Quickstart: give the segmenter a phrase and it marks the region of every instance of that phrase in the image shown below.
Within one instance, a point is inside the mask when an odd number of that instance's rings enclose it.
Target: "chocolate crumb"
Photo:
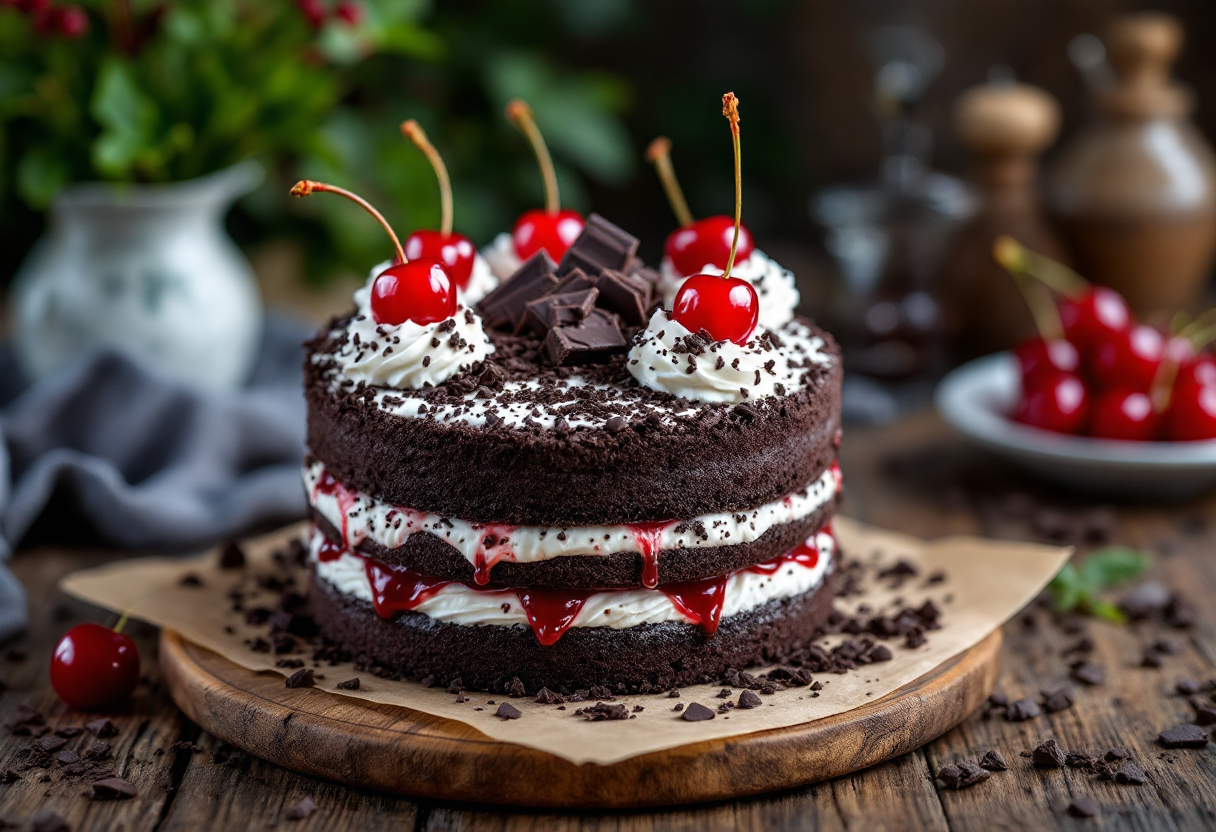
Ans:
[[[1060,768],[1065,764],[1066,754],[1054,738],[1050,738],[1034,749],[1032,753],[1032,758],[1034,765],[1040,768]]]
[[[359,677],[355,677],[337,683],[335,687],[342,690],[359,690],[361,685],[361,681]]]
[[[110,777],[92,782],[92,800],[120,800],[133,798],[137,793],[136,788],[130,783],[118,777]]]
[[[64,818],[51,810],[45,810],[34,817],[31,822],[30,828],[30,832],[71,832],[71,827]]]
[[[191,588],[197,588],[203,585],[202,579],[196,573],[186,573],[178,581],[179,586]]]
[[[612,704],[604,702],[596,702],[595,705],[581,709],[581,714],[587,721],[621,720],[629,718],[629,712],[624,704]]]
[[[1033,698],[1026,697],[1011,703],[1006,709],[1005,716],[1008,721],[1021,722],[1040,716],[1040,708],[1037,702]]]
[[[498,707],[495,713],[496,716],[505,720],[513,720],[521,718],[522,712],[514,706],[507,702],[503,702]]]
[[[979,765],[983,768],[992,771],[1004,771],[1008,770],[1008,763],[999,750],[993,749],[989,749],[980,761]]]
[[[1072,800],[1067,809],[1069,814],[1080,818],[1091,818],[1097,816],[1100,811],[1100,806],[1094,799],[1084,796],[1077,796]]]
[[[547,705],[556,705],[561,704],[566,701],[561,695],[554,692],[546,687],[542,687],[536,696],[535,702]]]
[[[314,674],[312,669],[308,668],[304,668],[294,673],[285,679],[285,684],[287,688],[308,688],[314,686]]]
[[[513,677],[505,687],[505,691],[509,697],[516,698],[523,697],[526,693],[525,687],[521,680],[517,677]]]
[[[1129,752],[1125,749],[1121,747],[1111,747],[1106,752],[1103,759],[1108,762],[1114,762],[1128,759],[1130,756]]]
[[[745,690],[740,693],[737,707],[743,709],[750,709],[758,707],[762,704],[761,698],[755,693],[749,690]]]
[[[242,548],[234,541],[229,541],[222,549],[220,553],[219,564],[220,568],[226,570],[243,568],[246,563],[246,557]]]
[[[676,712],[680,712],[684,710],[684,703],[678,703],[671,709]]]
[[[1127,785],[1142,785],[1148,781],[1145,773],[1142,769],[1130,762],[1124,762],[1114,774],[1114,779],[1116,783]]]
[[[1074,665],[1071,671],[1071,675],[1074,680],[1090,686],[1094,686],[1102,684],[1105,679],[1105,671],[1102,666],[1086,661],[1080,661]]]
[[[1184,679],[1177,682],[1175,686],[1176,692],[1181,695],[1192,695],[1198,693],[1201,688],[1200,684],[1197,680],[1191,679]]]
[[[106,739],[115,736],[119,733],[117,726],[110,720],[105,718],[101,718],[90,722],[86,724],[86,728],[93,734],[100,739]]]
[[[1071,688],[1066,686],[1052,692],[1045,692],[1043,706],[1048,713],[1053,713],[1073,707],[1075,701],[1074,694]]]
[[[682,714],[681,718],[686,721],[704,721],[714,719],[716,715],[713,710],[697,702],[694,702],[689,704]]]

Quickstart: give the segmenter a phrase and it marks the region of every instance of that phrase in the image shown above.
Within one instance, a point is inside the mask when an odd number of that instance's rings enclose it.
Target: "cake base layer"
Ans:
[[[379,617],[370,604],[341,594],[313,576],[307,605],[323,636],[351,653],[359,663],[381,674],[420,681],[429,678],[445,686],[458,679],[465,690],[499,692],[516,676],[530,693],[543,687],[566,692],[600,686],[615,692],[662,689],[717,681],[725,671],[772,663],[810,644],[832,615],[838,570],[833,570],[819,587],[806,594],[770,602],[758,608],[723,619],[712,637],[695,625],[679,623],[646,624],[625,629],[571,627],[554,645],[542,646],[530,628],[519,626],[456,625],[438,622],[420,613],[404,612],[389,620]]]
[[[663,550],[656,556],[657,582],[661,584],[693,580],[723,574],[763,562],[791,549],[831,522],[838,500],[833,500],[804,519],[772,528],[755,541],[740,545]],[[498,561],[490,570],[488,583],[510,587],[599,588],[643,587],[644,557],[636,552],[619,552],[605,555],[568,555],[535,562]],[[475,567],[458,550],[437,536],[427,533],[415,533],[401,546],[391,549],[366,539],[355,547],[359,552],[389,565],[405,567],[426,575],[470,583],[475,582]],[[332,543],[343,545],[342,535],[329,520],[314,510],[311,514],[314,522]]]

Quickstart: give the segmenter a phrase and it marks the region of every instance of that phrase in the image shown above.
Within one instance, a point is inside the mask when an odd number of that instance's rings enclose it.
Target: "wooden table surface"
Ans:
[[[659,813],[533,814],[412,802],[317,781],[225,748],[182,716],[158,684],[154,630],[134,624],[148,679],[126,711],[113,717],[121,732],[111,741],[116,772],[139,788],[134,800],[98,803],[87,798],[87,782],[66,776],[57,766],[20,771],[31,739],[0,732],[0,770],[15,768],[22,779],[0,786],[0,818],[25,829],[36,814],[53,809],[75,830],[312,829],[526,830],[889,829],[1208,829],[1216,827],[1216,749],[1166,751],[1155,742],[1159,732],[1192,717],[1188,700],[1173,693],[1178,679],[1216,679],[1216,522],[1216,498],[1173,507],[1103,506],[1035,484],[987,456],[966,449],[932,415],[922,414],[892,428],[847,430],[843,458],[851,516],[925,537],[961,532],[1036,539],[1086,535],[1157,552],[1152,576],[1185,593],[1198,609],[1198,623],[1185,631],[1158,624],[1117,626],[1091,621],[1060,621],[1040,608],[1007,626],[1000,691],[1015,699],[1069,684],[1069,647],[1085,634],[1095,643],[1090,658],[1108,670],[1104,685],[1076,688],[1074,707],[1020,723],[974,714],[960,726],[918,751],[867,771],[791,792],[709,806],[678,808]],[[17,556],[14,568],[29,590],[33,619],[28,635],[0,651],[0,722],[22,703],[41,710],[51,726],[83,725],[87,718],[60,705],[49,687],[46,668],[53,643],[73,622],[98,618],[97,611],[63,597],[53,588],[61,575],[104,559],[96,552],[33,551]],[[1145,786],[1117,785],[1074,769],[1040,770],[1019,754],[1054,736],[1066,748],[1101,753],[1111,746],[1125,746],[1149,776]],[[1000,749],[1011,768],[965,791],[938,791],[930,774],[953,760],[977,757],[990,748]],[[1139,667],[1145,648],[1162,637],[1179,647],[1159,668]],[[1064,810],[1076,796],[1092,796],[1103,807],[1097,819],[1073,818]],[[288,820],[285,809],[307,796],[320,808],[306,820]],[[174,754],[168,747],[180,739],[198,744],[200,753]],[[70,741],[69,748],[86,747],[95,739],[87,733]]]

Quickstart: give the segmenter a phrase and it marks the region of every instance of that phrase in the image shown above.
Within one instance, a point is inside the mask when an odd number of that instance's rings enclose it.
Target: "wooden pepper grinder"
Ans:
[[[1098,118],[1069,144],[1054,166],[1049,179],[1049,207],[1060,223],[1082,275],[1122,292],[1139,315],[1175,311],[1193,304],[1204,288],[1216,250],[1216,159],[1210,146],[1188,120],[1193,107],[1190,92],[1171,79],[1168,69],[1182,46],[1183,32],[1176,18],[1160,13],[1140,13],[1115,17],[1102,37],[1117,79],[1111,86],[1094,91]]]
[[[971,179],[980,203],[974,216],[957,234],[945,266],[945,279],[960,303],[964,321],[962,341],[966,351],[980,353],[1008,347],[1035,330],[1027,306],[1007,272],[992,259],[993,243],[998,236],[1010,235],[1031,249],[1058,260],[1068,260],[1062,244],[1047,224],[1037,192],[1038,157],[1056,138],[1061,113],[1057,101],[1042,89],[1023,84],[1008,82],[979,85],[964,92],[954,106],[954,129],[974,158]]]

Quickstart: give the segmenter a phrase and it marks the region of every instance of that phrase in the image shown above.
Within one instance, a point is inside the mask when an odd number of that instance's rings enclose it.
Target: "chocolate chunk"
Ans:
[[[314,686],[314,674],[312,669],[308,668],[304,668],[295,672],[286,679],[285,682],[287,688],[305,688]]]
[[[591,362],[625,350],[628,345],[616,316],[595,308],[578,326],[551,327],[542,345],[541,354],[551,365],[558,366]]]
[[[605,269],[624,271],[635,255],[639,244],[637,239],[597,214],[591,214],[583,230],[563,255],[557,273],[562,276],[577,268],[595,276]]]
[[[1140,620],[1165,609],[1170,603],[1172,596],[1168,588],[1159,582],[1155,581],[1145,581],[1135,586],[1124,596],[1119,605],[1126,615],[1133,620]]]
[[[1163,663],[1163,654],[1151,647],[1145,649],[1141,662],[1141,667],[1152,668],[1160,668]]]
[[[8,784],[21,779],[20,773],[11,768],[0,769],[0,784]]]
[[[109,743],[100,740],[93,743],[86,751],[84,756],[89,760],[100,761],[109,757],[111,752],[111,747]]]
[[[509,696],[513,698],[523,697],[526,693],[525,686],[518,677],[513,677],[507,684],[504,691]]]
[[[107,739],[118,734],[118,729],[113,722],[106,718],[102,718],[90,722],[86,724],[86,729],[100,739]]]
[[[64,818],[51,810],[46,810],[33,817],[30,826],[30,832],[71,832],[71,827]]]
[[[559,277],[559,281],[552,294],[580,294],[595,290],[596,282],[580,269],[575,269]]]
[[[1000,752],[995,749],[990,749],[980,761],[979,765],[983,768],[992,771],[1004,771],[1008,770],[1008,763]]]
[[[1071,671],[1072,678],[1077,681],[1087,685],[1094,686],[1102,684],[1105,678],[1105,672],[1104,668],[1091,662],[1083,661],[1075,664]]]
[[[507,702],[502,702],[498,707],[495,713],[496,716],[505,720],[513,720],[518,719],[522,716],[522,712],[514,706]]]
[[[957,789],[959,781],[962,777],[961,769],[953,765],[949,765],[941,768],[936,776],[947,788]]]
[[[699,703],[693,702],[687,705],[680,718],[686,721],[704,721],[714,719],[716,715],[713,710]]]
[[[35,744],[44,751],[48,753],[53,753],[66,745],[67,740],[61,737],[52,735],[43,737],[35,741]]]
[[[575,713],[581,715],[587,720],[592,721],[621,720],[628,719],[630,715],[627,708],[624,704],[612,704],[604,702],[598,702],[591,706],[579,710]]]
[[[84,729],[77,726],[65,726],[60,728],[55,729],[54,733],[59,736],[69,739],[73,738],[83,733]]]
[[[891,650],[884,645],[879,644],[875,646],[868,652],[867,657],[871,663],[876,663],[890,661],[893,657]]]
[[[133,798],[137,793],[136,788],[130,783],[118,777],[110,777],[92,782],[92,800],[119,800]]]
[[[1042,768],[1060,768],[1065,765],[1066,755],[1055,739],[1051,737],[1032,751],[1032,759],[1035,766]]]
[[[246,557],[242,548],[234,541],[229,541],[222,549],[220,553],[219,564],[220,568],[226,570],[243,568],[246,563]]]
[[[1130,762],[1124,762],[1114,774],[1114,779],[1116,783],[1127,785],[1143,785],[1147,780],[1146,774],[1142,769]]]
[[[599,291],[593,287],[583,291],[555,292],[528,302],[525,307],[524,320],[524,328],[541,337],[545,336],[549,329],[555,326],[577,326],[592,312],[599,296]]]
[[[1195,723],[1201,726],[1216,724],[1216,707],[1208,706],[1207,707],[1197,708],[1195,715]]]
[[[186,573],[178,581],[179,586],[191,588],[201,587],[203,584],[202,579],[196,573]]]
[[[1111,747],[1106,752],[1103,759],[1108,762],[1113,762],[1128,759],[1130,756],[1129,752],[1125,749],[1121,747]]]
[[[1043,704],[1044,709],[1049,713],[1054,713],[1072,707],[1074,703],[1074,695],[1072,689],[1066,686],[1055,691],[1044,694],[1045,698]]]
[[[554,273],[556,267],[546,251],[542,249],[525,261],[513,275],[484,297],[476,306],[487,327],[517,332],[521,328],[527,303],[549,293],[558,283]]]
[[[361,685],[361,681],[359,677],[355,677],[337,683],[335,687],[342,690],[359,690]]]
[[[961,773],[956,789],[968,788],[986,780],[991,776],[991,772],[969,761],[960,761],[957,765]]]
[[[318,806],[312,798],[306,796],[290,806],[285,811],[284,816],[287,820],[292,821],[302,820],[311,816],[318,810]]]
[[[743,690],[739,697],[737,707],[743,709],[750,709],[758,707],[762,704],[761,698],[755,693],[749,690]]]
[[[565,698],[559,694],[552,691],[546,687],[542,687],[536,696],[535,701],[540,704],[553,705],[561,704],[565,702]]]
[[[615,313],[628,325],[641,326],[646,323],[648,311],[651,305],[651,287],[645,280],[627,275],[617,271],[608,270],[601,273],[595,284],[599,292],[599,305],[603,308]]]
[[[1180,724],[1159,734],[1159,743],[1168,748],[1204,748],[1208,741],[1208,732],[1196,724]]]
[[[1175,686],[1176,692],[1181,695],[1192,695],[1197,693],[1201,690],[1201,686],[1199,682],[1193,679],[1184,679],[1177,682]]]
[[[1006,709],[1005,717],[1009,721],[1024,721],[1040,716],[1040,708],[1038,704],[1033,698],[1023,698],[1011,703]]]
[[[1077,796],[1072,800],[1067,809],[1069,814],[1080,818],[1091,818],[1097,816],[1100,811],[1100,806],[1094,799],[1084,796]]]

